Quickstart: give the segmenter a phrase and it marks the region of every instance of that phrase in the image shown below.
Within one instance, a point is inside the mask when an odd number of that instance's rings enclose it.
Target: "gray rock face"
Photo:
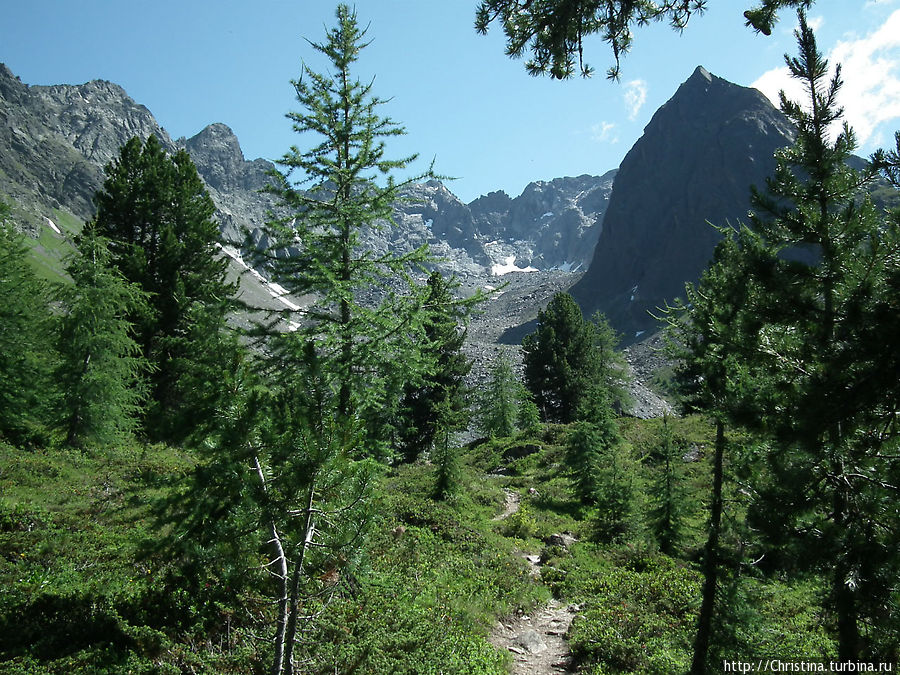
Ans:
[[[531,654],[539,654],[547,650],[547,646],[541,634],[537,631],[533,629],[526,629],[517,636],[517,644]]]
[[[265,160],[245,161],[237,139],[229,128],[222,124],[212,124],[190,139],[174,142],[147,108],[134,102],[120,86],[104,81],[94,81],[80,85],[29,86],[20,82],[4,65],[0,64],[0,192],[8,195],[23,209],[36,215],[45,215],[48,208],[66,209],[82,220],[89,220],[95,212],[93,196],[103,183],[105,166],[119,155],[120,149],[130,138],[156,136],[170,154],[182,146],[190,153],[217,206],[217,216],[226,239],[240,242],[243,228],[254,229],[265,220],[267,210],[276,206],[269,197],[258,192],[266,183],[268,171],[274,166]]]
[[[502,191],[492,192],[465,205],[438,180],[412,186],[405,190],[395,210],[394,226],[382,229],[383,242],[369,239],[368,244],[400,250],[415,244],[429,243],[437,254],[447,259],[445,266],[460,275],[482,275],[496,264],[504,264],[512,257],[519,268],[531,266],[541,270],[561,269],[570,270],[585,266],[601,229],[603,216],[612,188],[614,170],[601,177],[583,176],[529,184],[518,198],[512,199]]]
[[[246,161],[234,132],[222,123],[211,124],[192,138],[173,141],[147,108],[134,102],[120,86],[100,80],[80,85],[26,86],[0,63],[0,190],[38,220],[50,208],[66,209],[84,221],[94,215],[93,195],[102,186],[105,165],[118,156],[120,147],[135,135],[144,138],[155,134],[169,153],[183,147],[189,152],[214,201],[225,239],[234,242],[243,241],[245,230],[258,242],[268,211],[278,211],[278,205],[260,190],[268,183],[273,164],[261,159]],[[547,269],[585,265],[599,232],[614,172],[601,177],[584,176],[533,183],[515,200],[497,191],[466,205],[437,180],[407,187],[397,205],[392,223],[381,223],[362,234],[364,244],[374,250],[404,252],[428,242],[436,254],[444,258],[443,269],[464,276],[489,275],[492,265],[514,258],[517,266]]]
[[[195,136],[181,142],[192,158],[208,186],[222,192],[228,193],[240,190],[257,191],[265,187],[269,181],[268,173],[273,167],[272,163],[262,159],[246,161],[237,138],[229,127],[221,123],[215,123],[208,126]]]
[[[600,309],[629,341],[638,338],[640,332],[657,330],[657,322],[648,314],[683,292],[685,282],[698,280],[721,236],[709,223],[721,226],[743,219],[749,209],[750,185],[762,186],[774,169],[774,151],[793,142],[793,128],[759,91],[735,85],[698,68],[667,103],[654,114],[643,135],[625,157],[618,173],[590,268],[571,291],[587,314]]]
[[[469,206],[479,234],[510,245],[516,255],[518,266],[531,265],[539,269],[561,268],[568,270],[575,270],[587,264],[601,230],[605,211],[608,204],[616,171],[612,170],[599,177],[586,175],[530,183],[519,197],[512,199],[503,192],[493,192],[472,202]]]
[[[574,536],[568,533],[558,533],[550,535],[546,543],[550,546],[556,546],[561,548],[567,550],[578,541]]]
[[[221,123],[215,123],[206,127],[199,133],[189,139],[179,139],[178,144],[189,153],[206,185],[217,207],[217,217],[225,239],[236,243],[244,240],[244,230],[250,231],[257,239],[259,229],[268,217],[267,212],[278,212],[279,206],[270,195],[260,192],[269,182],[269,172],[275,168],[271,162],[261,159],[246,161],[238,140],[229,127]]]
[[[118,154],[119,147],[134,135],[147,136],[155,133],[169,150],[173,147],[168,135],[156,122],[148,110],[132,101],[119,86],[103,81],[96,81],[78,86],[61,85],[48,87],[23,85],[4,65],[0,64],[0,191],[6,194],[27,211],[38,214],[47,208],[65,208],[83,220],[94,213],[93,196],[102,183],[104,165]]]

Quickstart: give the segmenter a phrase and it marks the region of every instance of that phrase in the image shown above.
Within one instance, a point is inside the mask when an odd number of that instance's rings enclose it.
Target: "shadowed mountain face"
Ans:
[[[698,67],[667,103],[656,112],[641,137],[625,157],[617,175],[599,239],[588,271],[571,290],[587,316],[599,308],[630,343],[642,332],[657,330],[658,324],[648,313],[683,293],[685,281],[697,281],[722,235],[710,224],[721,226],[743,219],[749,209],[750,185],[764,187],[766,177],[774,172],[774,151],[793,142],[792,124],[758,91],[727,82]]]

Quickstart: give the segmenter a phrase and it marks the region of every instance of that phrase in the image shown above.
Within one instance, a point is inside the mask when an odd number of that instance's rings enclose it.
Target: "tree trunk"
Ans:
[[[717,421],[713,481],[713,495],[711,507],[710,527],[706,546],[704,564],[704,584],[702,592],[702,602],[694,645],[691,675],[705,675],[714,613],[718,578],[718,556],[722,509],[723,460],[725,444],[724,425],[723,421]]]
[[[838,654],[841,661],[858,661],[860,637],[858,628],[856,603],[853,589],[848,582],[850,567],[842,550],[836,550],[837,562],[834,568],[832,583],[833,604],[837,615],[838,639]],[[839,482],[833,497],[833,517],[837,532],[842,532],[848,525],[845,517],[847,497],[845,492],[846,488]],[[835,476],[842,478],[843,470],[839,462],[835,461]]]
[[[285,637],[288,620],[289,601],[288,588],[288,561],[275,522],[269,521],[270,539],[268,543],[272,546],[275,557],[268,565],[278,565],[278,572],[270,572],[277,578],[279,588],[278,609],[274,641],[274,648],[275,652],[270,670],[270,675],[283,675],[285,659]],[[267,484],[264,472],[258,457],[253,456],[254,468],[260,480],[263,491],[267,493]]]
[[[311,545],[315,530],[315,524],[313,518],[313,509],[316,487],[316,475],[314,474],[310,479],[306,510],[306,514],[304,530],[304,539],[294,571],[291,586],[289,614],[285,638],[286,646],[284,675],[293,675],[293,650],[296,638],[299,606],[299,590],[300,580],[303,574],[306,553]]]

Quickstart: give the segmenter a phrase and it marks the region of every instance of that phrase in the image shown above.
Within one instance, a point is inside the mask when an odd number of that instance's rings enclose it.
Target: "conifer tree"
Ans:
[[[586,386],[592,379],[592,336],[585,327],[585,322],[580,309],[568,293],[557,293],[544,311],[539,312],[537,330],[523,340],[523,351],[525,383],[533,395],[544,420],[566,423],[576,420],[576,412]]]
[[[777,254],[799,245],[810,248],[816,257],[811,263],[781,254],[774,263],[750,270],[766,288],[759,310],[765,322],[759,333],[765,372],[778,378],[761,417],[776,444],[766,459],[774,490],[762,489],[766,503],[788,517],[777,519],[788,527],[771,533],[772,521],[764,523],[775,541],[788,542],[817,553],[809,558],[832,580],[828,605],[836,617],[840,659],[850,660],[873,654],[873,645],[866,645],[861,628],[866,616],[889,605],[890,592],[883,582],[886,571],[897,566],[896,556],[886,555],[891,537],[900,536],[900,521],[884,509],[885,499],[897,492],[875,476],[895,474],[896,461],[884,456],[881,443],[870,438],[894,414],[883,392],[874,391],[860,376],[868,372],[866,335],[873,305],[885,290],[885,278],[897,268],[897,241],[867,197],[859,198],[860,189],[874,177],[873,166],[857,173],[846,164],[855,148],[855,136],[846,124],[831,142],[830,129],[843,115],[835,100],[842,85],[839,65],[829,81],[827,63],[818,51],[813,33],[802,14],[797,35],[799,56],[785,59],[792,75],[803,83],[809,99],[806,107],[790,101],[782,94],[781,108],[799,130],[796,143],[777,157],[776,174],[767,184],[768,194],[755,193],[754,231]],[[873,522],[880,522],[879,533],[866,536]]]
[[[724,508],[724,468],[728,444],[727,427],[732,422],[750,423],[757,411],[754,398],[766,396],[757,390],[767,381],[757,375],[746,377],[753,364],[758,362],[756,338],[758,334],[760,317],[753,309],[754,299],[762,292],[749,273],[748,264],[753,260],[769,260],[769,253],[750,230],[743,226],[739,231],[723,230],[727,235],[715,250],[713,259],[697,286],[686,285],[686,299],[668,312],[667,336],[670,350],[678,362],[675,378],[686,412],[706,412],[714,421],[716,430],[713,461],[712,490],[702,566],[704,578],[697,628],[694,641],[691,674],[696,675],[707,673],[715,619],[719,612],[718,597],[722,555],[720,543]]]
[[[525,383],[533,395],[544,420],[566,423],[579,419],[579,411],[585,407],[587,396],[593,396],[598,387],[604,390],[601,395],[607,403],[621,409],[628,400],[624,385],[627,377],[624,360],[614,351],[619,339],[599,312],[592,321],[585,321],[579,307],[569,293],[557,293],[544,311],[539,312],[537,330],[523,340]]]
[[[684,478],[679,448],[675,442],[670,428],[668,415],[663,416],[663,435],[659,450],[660,460],[659,473],[653,485],[653,498],[655,503],[650,513],[653,531],[661,551],[668,555],[672,555],[680,544],[684,531],[685,505],[686,493],[683,482]]]
[[[518,398],[519,402],[516,421],[520,431],[528,433],[533,433],[540,428],[540,413],[530,391],[522,383],[518,383]]]
[[[46,288],[35,274],[28,261],[29,252],[22,234],[15,229],[10,219],[11,208],[0,200],[0,435],[13,443],[22,444],[40,440],[42,424],[46,415],[53,406],[53,389],[50,385],[49,373],[52,367],[51,319]]]
[[[434,495],[436,499],[445,500],[453,496],[459,491],[462,480],[462,469],[459,454],[459,450],[452,442],[452,432],[465,424],[465,417],[464,410],[457,409],[449,398],[444,398],[434,409],[437,417],[435,447],[433,455],[433,462],[436,466]]]
[[[296,296],[311,294],[316,300],[305,310],[303,326],[290,336],[276,336],[268,342],[276,360],[288,359],[294,342],[316,341],[323,367],[337,395],[336,412],[345,421],[359,415],[368,421],[371,441],[384,443],[383,421],[392,419],[403,383],[415,380],[424,364],[415,347],[422,342],[424,291],[410,275],[430,259],[425,246],[406,254],[376,254],[361,246],[360,231],[390,220],[399,187],[432,175],[430,171],[398,184],[391,175],[417,158],[387,159],[385,139],[405,133],[394,121],[377,114],[384,101],[372,95],[372,83],[364,84],[354,77],[353,68],[366,44],[355,13],[342,3],[336,10],[337,26],[328,31],[326,42],[311,44],[329,62],[329,74],[319,74],[304,64],[301,77],[293,83],[300,110],[289,114],[295,130],[309,139],[307,151],[294,147],[281,158],[272,191],[292,213],[290,217],[265,224],[268,246],[255,252],[257,263],[267,269],[273,278]],[[271,335],[280,316],[265,329]],[[279,255],[285,249],[292,250],[289,256]]]
[[[404,461],[412,462],[423,453],[429,451],[438,439],[439,433],[453,432],[451,420],[464,420],[462,413],[467,405],[464,379],[471,368],[471,362],[461,351],[466,335],[464,326],[471,308],[471,302],[454,298],[452,292],[454,284],[444,279],[440,272],[435,271],[429,276],[423,310],[425,314],[423,325],[424,341],[420,346],[425,368],[418,380],[404,384],[404,395],[400,406],[399,439]],[[450,406],[450,411],[439,414],[439,408]]]
[[[631,446],[620,437],[611,413],[604,421],[592,423],[593,428],[599,433],[598,455],[594,504],[596,508],[595,524],[598,538],[605,541],[623,541],[633,537],[638,531],[640,523],[640,505],[641,485],[639,477],[639,464],[634,458]]]
[[[590,505],[595,504],[600,488],[601,455],[600,450],[602,444],[609,441],[594,425],[586,422],[577,422],[568,439],[566,457],[566,464],[571,476],[575,493],[581,504]]]
[[[628,366],[622,353],[616,350],[620,343],[621,337],[612,327],[604,315],[598,311],[591,318],[586,327],[592,335],[592,343],[593,349],[592,358],[594,362],[593,367],[595,382],[604,388],[610,405],[620,414],[630,402],[630,395],[627,388],[628,380]]]
[[[683,31],[692,16],[702,14],[707,7],[709,0],[565,0],[545,0],[541,2],[530,0],[481,0],[477,8],[475,26],[479,33],[486,34],[492,21],[499,21],[506,38],[507,56],[518,58],[530,51],[531,57],[525,63],[526,70],[533,75],[546,75],[558,79],[568,79],[577,74],[588,78],[594,71],[584,60],[585,40],[596,35],[609,44],[615,63],[606,71],[609,78],[618,80],[621,58],[630,50],[634,37],[634,28],[656,21],[667,21],[674,30]],[[747,25],[769,36],[781,9],[788,7],[808,7],[816,0],[759,0],[744,13]]]
[[[581,503],[596,508],[595,522],[599,539],[609,541],[619,539],[634,532],[636,525],[638,489],[637,466],[631,455],[631,450],[621,437],[616,424],[613,411],[603,396],[605,392],[601,389],[595,395],[591,414],[581,418],[575,425],[567,443],[566,462],[576,495]]]
[[[478,423],[480,431],[491,437],[502,437],[511,436],[516,430],[516,421],[517,403],[520,393],[520,387],[507,354],[501,352],[490,368],[490,379],[486,388],[480,396],[478,416]]]
[[[272,608],[259,614],[270,657],[268,672],[278,675],[306,672],[302,665],[311,647],[305,640],[333,597],[347,587],[357,563],[371,518],[371,490],[380,467],[371,459],[359,459],[365,445],[364,429],[349,426],[334,417],[333,396],[313,345],[309,342],[288,371],[271,380],[260,376],[266,371],[252,360],[252,355],[238,352],[236,360],[228,366],[227,387],[217,401],[216,414],[203,429],[199,464],[186,491],[175,494],[164,519],[174,529],[170,545],[191,565],[216,567],[210,577],[226,577],[226,566],[233,567],[240,578],[234,580],[251,593],[262,591],[261,605]],[[248,571],[255,571],[258,576],[248,582]]]
[[[177,384],[183,373],[181,368],[190,354],[190,342],[184,337],[191,329],[190,320],[202,306],[216,326],[207,323],[206,330],[223,331],[228,299],[232,297],[236,287],[226,280],[227,260],[217,251],[221,240],[218,226],[213,219],[215,208],[188,154],[182,150],[169,157],[156,137],[151,135],[144,143],[136,136],[123,146],[118,157],[106,167],[107,178],[95,198],[98,209],[96,218],[87,227],[109,240],[113,263],[130,283],[137,284],[150,298],[145,311],[128,315],[136,327],[136,339],[143,355],[153,367],[149,382],[150,409],[147,416],[147,431],[154,436],[177,436],[180,413],[188,400]]]
[[[380,102],[350,72],[365,44],[354,13],[345,5],[337,6],[337,27],[328,30],[326,41],[312,45],[330,62],[330,75],[321,75],[306,67],[294,87],[303,111],[290,114],[296,131],[314,136],[313,147],[305,152],[293,147],[283,158],[273,191],[295,212],[291,219],[266,224],[268,247],[255,253],[272,278],[296,294],[313,296],[297,330],[285,330],[279,314],[259,328],[264,349],[250,366],[239,351],[234,374],[226,378],[232,394],[219,398],[217,421],[206,432],[207,459],[180,511],[192,514],[181,526],[200,537],[205,527],[204,501],[226,519],[242,519],[243,530],[256,533],[268,556],[260,571],[270,576],[269,591],[274,602],[271,675],[289,675],[303,670],[304,640],[328,598],[336,592],[361,548],[370,514],[370,493],[377,466],[370,457],[384,453],[384,420],[393,421],[403,382],[424,369],[416,346],[422,342],[428,317],[424,290],[414,283],[410,267],[427,259],[424,249],[402,256],[372,254],[360,245],[360,229],[389,217],[398,187],[389,176],[383,183],[375,179],[405,166],[408,160],[386,160],[383,138],[403,132],[394,123],[375,114]],[[438,429],[454,424],[439,415]],[[303,173],[297,185],[291,183],[294,170]],[[276,254],[290,248],[289,257]]]
[[[720,443],[726,418],[750,425],[768,438],[771,447],[757,473],[758,506],[749,513],[752,523],[772,544],[771,556],[777,565],[777,550],[789,552],[793,565],[805,560],[809,569],[829,577],[831,589],[826,605],[835,618],[841,660],[851,660],[877,653],[878,644],[863,635],[861,624],[890,610],[890,582],[899,565],[893,541],[900,531],[897,514],[886,506],[897,488],[882,477],[897,476],[896,456],[883,450],[892,441],[897,387],[876,375],[871,341],[885,315],[878,310],[891,295],[890,279],[896,277],[898,241],[893,219],[880,218],[869,200],[859,194],[874,174],[874,167],[857,173],[846,164],[856,144],[846,124],[830,141],[831,127],[842,118],[835,101],[841,85],[839,68],[832,79],[802,13],[797,34],[799,57],[785,57],[792,74],[804,84],[809,103],[803,107],[782,97],[782,110],[797,126],[796,144],[776,155],[776,175],[767,183],[768,193],[754,192],[753,230],[743,228],[717,250],[717,260],[691,301],[696,333],[691,345],[707,391],[717,393],[717,432],[716,483],[721,483]],[[695,649],[694,672],[703,672],[697,661],[700,651]]]
[[[61,360],[55,376],[62,394],[58,425],[65,432],[68,445],[83,446],[90,443],[107,444],[119,440],[134,429],[144,392],[143,379],[147,363],[139,356],[140,348],[132,337],[133,327],[126,317],[141,312],[147,297],[110,265],[111,257],[105,240],[89,229],[76,241],[77,253],[72,256],[66,270],[73,284],[60,285],[57,296],[62,308],[58,345]]]

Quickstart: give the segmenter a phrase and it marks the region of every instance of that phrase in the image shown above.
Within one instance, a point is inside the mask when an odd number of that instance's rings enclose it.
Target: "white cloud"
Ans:
[[[643,80],[632,80],[625,85],[624,100],[628,113],[628,119],[634,120],[645,103],[647,95],[647,83]]]
[[[807,21],[810,28],[815,32],[819,32],[825,22],[824,16],[817,16],[815,17],[808,17]]]
[[[778,106],[780,101],[779,92],[784,91],[789,100],[802,101],[804,96],[803,88],[799,81],[791,77],[790,72],[785,65],[765,72],[749,86],[757,89],[767,96],[774,105]]]
[[[879,29],[861,38],[838,41],[827,55],[830,65],[842,64],[843,87],[838,101],[845,109],[845,119],[854,129],[862,149],[867,152],[880,142],[885,131],[879,126],[893,120],[893,127],[900,127],[900,27],[900,10],[895,10]],[[806,98],[802,85],[791,77],[786,66],[765,72],[751,85],[761,91],[777,105],[779,90],[784,90],[788,98],[803,103]]]
[[[600,123],[593,125],[590,132],[591,138],[594,142],[615,144],[620,140],[615,130],[617,125],[614,123],[604,121]]]

